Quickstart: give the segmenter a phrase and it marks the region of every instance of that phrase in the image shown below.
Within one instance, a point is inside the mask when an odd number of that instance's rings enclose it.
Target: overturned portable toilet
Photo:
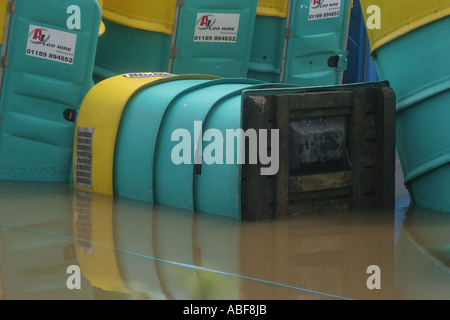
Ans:
[[[372,48],[372,52],[380,78],[389,81],[397,96],[397,144],[406,184],[417,206],[437,211],[450,212],[450,166],[450,140],[448,136],[448,124],[450,117],[448,106],[450,102],[450,61],[448,52],[450,51],[450,0],[411,1],[378,1],[362,0],[362,9],[366,19],[381,19],[381,28],[368,28],[368,33]]]
[[[200,75],[174,75],[163,73],[132,73],[103,80],[91,89],[84,100],[78,116],[74,149],[74,183],[78,190],[122,197],[248,220],[259,220],[311,210],[344,209],[370,207],[390,207],[393,202],[393,186],[395,157],[394,146],[395,124],[394,97],[391,90],[383,83],[371,86],[301,88],[240,78],[234,79]],[[298,150],[309,150],[296,157]],[[301,121],[305,121],[310,124],[304,129]]]
[[[329,0],[260,0],[258,4],[258,13],[255,26],[248,77],[271,82],[282,82],[302,86],[313,86],[336,85],[341,83],[343,74],[347,66],[347,53],[346,49],[348,28],[352,1],[346,0],[339,1]]]
[[[95,71],[96,82],[127,72],[141,72],[146,71],[175,73],[179,74],[196,73],[230,77],[246,77],[257,5],[257,0],[210,1],[202,0],[138,1],[104,0],[103,15],[106,30],[104,35],[99,40]]]
[[[73,143],[73,136],[76,114],[85,95],[92,86],[92,75],[101,17],[100,6],[96,0],[69,1],[61,0],[44,1],[28,0],[8,1],[0,70],[1,95],[0,108],[0,180],[54,181],[69,181],[71,166]]]

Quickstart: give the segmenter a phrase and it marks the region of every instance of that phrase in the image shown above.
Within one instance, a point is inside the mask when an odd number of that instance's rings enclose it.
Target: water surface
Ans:
[[[307,214],[282,220],[262,222],[243,222],[219,216],[99,195],[76,192],[70,184],[59,183],[0,182],[0,299],[147,299],[152,300],[231,299],[235,300],[252,299],[288,300],[312,299],[450,299],[450,215],[435,213],[410,206],[408,196],[401,183],[397,182],[396,208],[391,210],[372,210]],[[71,271],[74,266],[80,271],[79,289],[68,289],[74,284]],[[378,278],[371,277],[370,266],[379,267]],[[372,288],[379,279],[380,288]]]

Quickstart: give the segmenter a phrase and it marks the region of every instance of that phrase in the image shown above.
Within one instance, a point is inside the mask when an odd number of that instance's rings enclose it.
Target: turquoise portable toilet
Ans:
[[[86,93],[91,88],[94,60],[101,19],[100,6],[96,0],[69,1],[61,0],[18,0],[8,2],[5,29],[5,35],[2,50],[2,62],[0,70],[1,91],[0,108],[0,179],[7,180],[52,181],[68,181],[70,174],[72,150],[77,112]]]
[[[254,80],[240,78],[236,79],[222,78],[200,75],[189,75],[175,76],[171,74],[148,73],[120,75],[100,82],[86,96],[77,121],[76,138],[74,149],[74,184],[80,190],[112,195],[193,210],[212,211],[211,207],[219,214],[238,218],[240,214],[239,201],[239,186],[234,183],[239,180],[240,170],[234,157],[233,164],[220,166],[216,169],[203,168],[203,175],[194,176],[194,172],[200,169],[198,165],[198,155],[207,144],[198,144],[202,132],[208,128],[223,128],[222,136],[225,136],[225,128],[239,128],[240,124],[241,93],[247,89],[265,88],[273,85]],[[182,140],[173,133],[180,132],[192,137],[191,141],[196,147],[195,153],[182,155],[183,166],[172,159],[176,139]],[[217,175],[218,180],[224,179],[222,185],[212,191],[204,174],[209,170],[214,170],[208,175]],[[146,108],[150,103],[155,107]],[[225,157],[222,153],[216,157]],[[233,185],[233,191],[228,190]],[[237,151],[237,142],[234,147]]]
[[[437,0],[421,1],[415,0],[393,1],[385,0],[381,1],[361,0],[362,10],[366,20],[371,23],[368,32],[372,52],[380,79],[389,81],[397,96],[396,116],[397,132],[397,146],[406,184],[412,199],[418,207],[439,212],[450,212],[450,165],[450,141],[448,137],[448,123],[450,119],[449,107],[450,97],[450,61],[449,57],[450,45],[450,0]],[[378,28],[376,19],[381,24]]]
[[[301,86],[336,85],[342,83],[343,72],[347,69],[347,52],[346,48],[351,6],[351,0],[269,0],[261,2],[255,27],[248,77],[268,81],[276,81]]]
[[[257,79],[269,82],[280,82],[281,65],[283,58],[283,47],[285,43],[286,30],[288,21],[288,15],[291,2],[287,0],[259,0],[258,3],[254,34],[252,41],[252,47],[247,77]]]
[[[287,197],[277,196],[275,201],[274,189],[295,193],[304,191],[302,172],[296,172],[294,168],[311,162],[308,151],[302,164],[296,160],[302,158],[294,151],[312,148],[302,146],[313,144],[320,150],[335,148],[324,161],[321,150],[317,160],[328,170],[338,171],[330,177],[324,172],[320,179],[335,179],[339,181],[323,183],[331,188],[344,188],[343,192],[360,193],[359,183],[348,166],[350,162],[357,163],[356,158],[367,158],[373,169],[382,171],[378,163],[383,163],[383,172],[367,183],[367,195],[376,199],[365,199],[365,194],[352,198],[351,193],[346,199],[345,206],[391,206],[391,160],[394,130],[391,124],[395,117],[386,118],[386,128],[379,136],[383,136],[364,150],[358,151],[366,137],[360,132],[366,129],[374,137],[376,123],[385,116],[377,116],[385,109],[386,115],[393,113],[392,103],[393,95],[383,82],[372,87],[366,85],[304,88],[243,78],[224,78],[202,75],[174,75],[166,73],[131,73],[109,78],[95,85],[86,96],[77,119],[74,148],[74,184],[76,189],[90,193],[121,197],[180,208],[194,212],[205,212],[239,219],[256,220],[279,214],[278,207],[288,209]],[[314,120],[318,126],[309,125],[310,135],[327,135],[304,143],[290,134],[297,118],[303,116],[310,123]],[[309,191],[324,187],[312,179],[306,184]],[[375,107],[367,102],[385,99],[386,103]],[[318,171],[315,159],[307,173]],[[346,136],[350,136],[356,141],[347,145]],[[292,169],[286,161],[293,157]],[[362,123],[368,127],[352,125],[350,123]],[[364,170],[362,162],[359,167],[351,170]],[[370,160],[372,153],[380,158]],[[329,167],[338,162],[336,169]],[[250,100],[248,92],[254,93]],[[307,95],[309,100],[300,100]],[[326,140],[326,146],[319,143]],[[375,146],[383,140],[383,145]]]
[[[193,73],[208,74],[225,77],[245,77],[247,73],[257,7],[257,0],[231,0],[227,1],[185,0],[179,11],[179,15],[176,19],[176,34],[172,39],[173,43],[169,62],[168,73],[185,74]]]

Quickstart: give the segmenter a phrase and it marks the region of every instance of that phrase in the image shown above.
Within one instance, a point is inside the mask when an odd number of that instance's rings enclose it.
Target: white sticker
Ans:
[[[236,44],[239,26],[240,14],[225,14],[203,13],[198,13],[197,18],[194,37],[194,42],[213,42],[232,43]]]
[[[310,21],[315,20],[319,20],[323,19],[339,17],[341,9],[341,0],[310,0],[310,8],[308,20]]]
[[[92,171],[93,145],[94,135],[95,129],[91,128],[77,127],[76,134],[77,134],[75,167],[76,173],[76,187],[85,189],[92,190]]]
[[[133,78],[137,79],[142,78],[165,78],[172,77],[175,75],[165,72],[147,72],[143,73],[131,73],[123,74],[124,77],[129,78]]]
[[[74,62],[75,51],[77,39],[77,35],[72,33],[65,32],[57,30],[34,25],[30,25],[27,43],[26,55],[68,64],[73,64]]]

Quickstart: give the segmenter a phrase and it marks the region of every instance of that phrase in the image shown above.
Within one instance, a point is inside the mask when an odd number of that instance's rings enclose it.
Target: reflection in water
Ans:
[[[450,299],[450,215],[435,212],[415,207],[410,209],[404,222],[404,226],[400,234],[396,258],[395,272],[396,276],[396,286],[399,293],[399,297],[403,299]]]
[[[450,221],[448,216],[423,214],[408,215],[398,237],[396,235],[394,210],[325,213],[314,213],[282,220],[255,223],[238,221],[234,219],[144,203],[75,191],[67,184],[0,182],[0,294],[2,299],[253,299],[341,299],[448,298],[450,280],[448,276],[448,229]],[[369,290],[367,268],[372,265],[380,266],[381,275],[381,289]],[[67,268],[74,265],[81,267],[80,290],[69,290]]]

